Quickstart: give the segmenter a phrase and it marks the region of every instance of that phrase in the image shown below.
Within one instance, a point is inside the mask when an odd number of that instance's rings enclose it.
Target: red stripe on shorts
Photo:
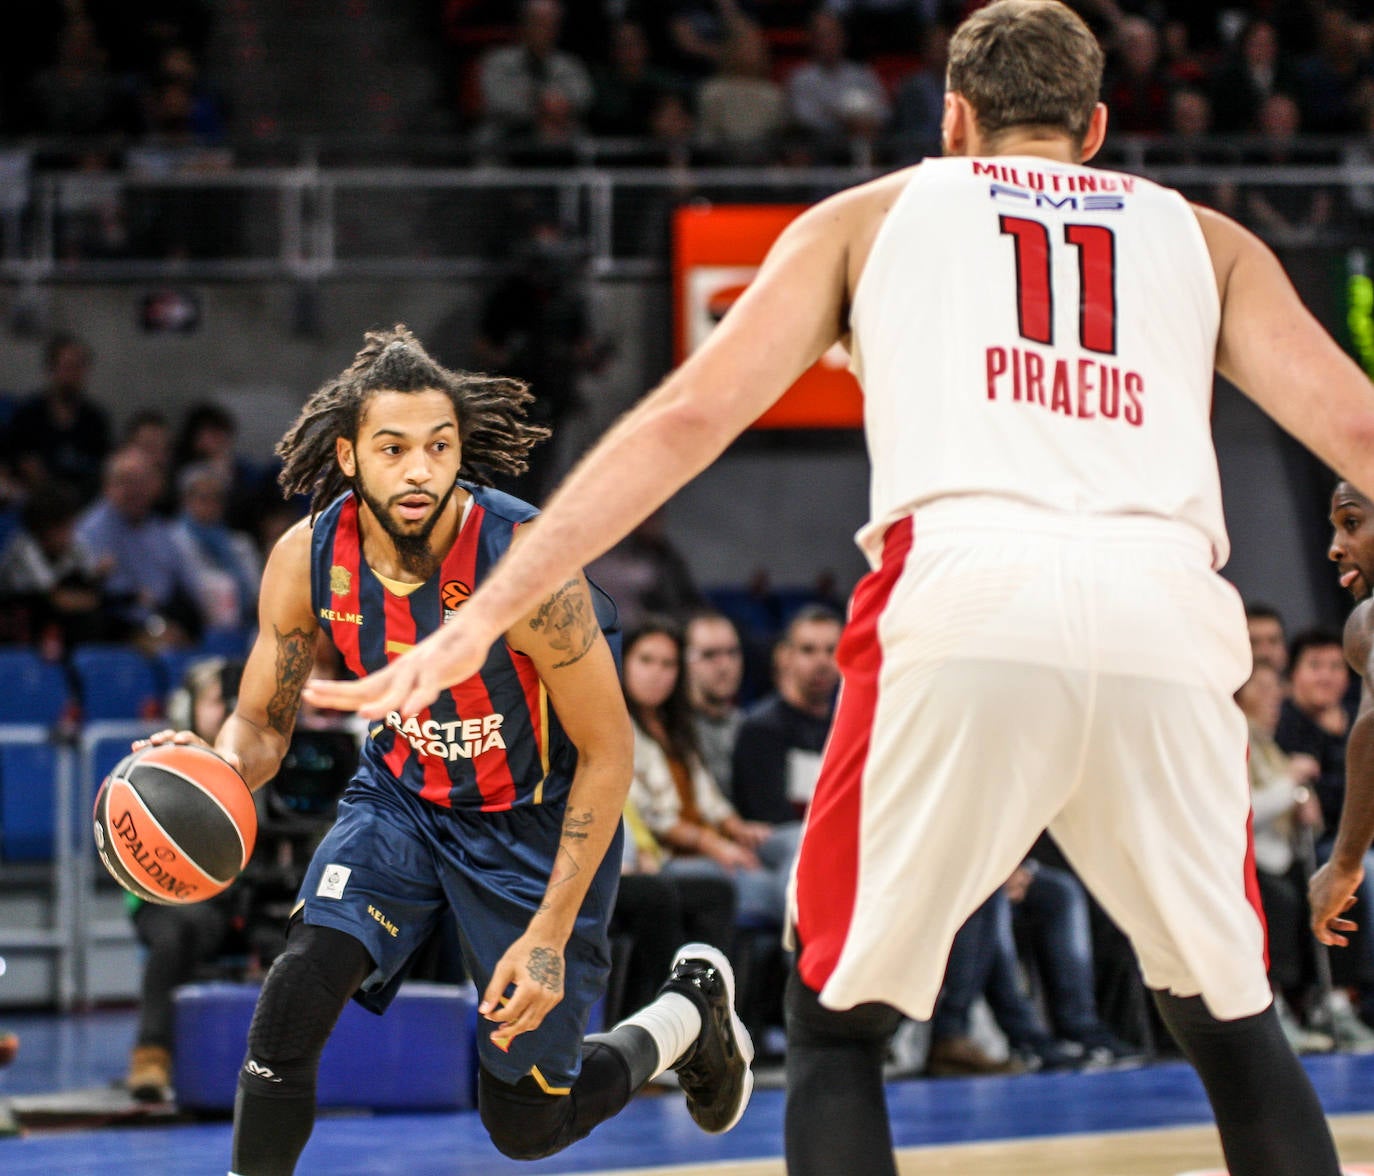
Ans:
[[[836,967],[852,921],[859,873],[862,785],[877,702],[883,655],[878,633],[879,622],[903,570],[913,542],[913,523],[909,516],[892,525],[886,533],[881,567],[863,578],[853,593],[849,619],[836,655],[842,674],[842,685],[806,827],[797,867],[797,930],[801,948],[799,973],[806,985],[819,993]]]
[[[1253,811],[1247,814],[1246,835],[1247,845],[1244,866],[1244,883],[1247,899],[1254,910],[1263,934],[1263,956],[1265,971],[1269,973],[1270,961],[1268,929],[1257,876],[1253,831]]]

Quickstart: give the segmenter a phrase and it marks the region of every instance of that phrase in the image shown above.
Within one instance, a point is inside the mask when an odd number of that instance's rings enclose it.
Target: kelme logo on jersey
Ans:
[[[387,715],[386,724],[404,737],[415,751],[446,760],[469,759],[491,750],[504,750],[506,746],[501,729],[504,722],[504,714],[489,714],[483,717],[441,723],[433,719],[422,721],[414,717],[403,720],[397,711]]]

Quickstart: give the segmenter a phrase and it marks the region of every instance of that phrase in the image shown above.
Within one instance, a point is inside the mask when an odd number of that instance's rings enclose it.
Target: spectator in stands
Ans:
[[[1088,896],[1080,881],[1070,870],[1057,868],[1030,857],[1023,862],[1004,888],[1012,907],[1012,921],[1016,942],[1006,955],[1013,959],[1020,943],[1035,966],[1043,992],[1044,1011],[1055,1036],[1055,1048],[1049,1051],[1055,1059],[1064,1050],[1078,1067],[1100,1069],[1138,1063],[1144,1059],[1143,1051],[1117,1037],[1098,1015],[1094,951]],[[1045,1039],[1028,1027],[1021,1037],[1032,1056],[1025,1060],[1033,1067],[1046,1051]]]
[[[138,1028],[125,1085],[136,1100],[161,1103],[171,1097],[174,988],[191,980],[199,967],[217,957],[228,939],[239,896],[233,888],[207,901],[177,906],[146,903],[129,894],[125,899],[137,934],[146,951],[141,979]],[[170,722],[209,741],[213,740],[233,708],[242,672],[242,663],[213,658],[192,663],[168,706]]]
[[[1104,85],[1104,97],[1111,111],[1114,130],[1119,133],[1157,135],[1166,129],[1169,116],[1169,82],[1162,66],[1160,36],[1154,24],[1143,17],[1130,16],[1121,20],[1115,29],[1113,67]]]
[[[651,132],[651,121],[661,96],[676,91],[675,81],[668,73],[656,67],[651,60],[649,43],[641,24],[623,20],[612,30],[609,63],[594,72],[594,98],[588,120],[591,130],[597,135],[619,137],[647,137]]]
[[[753,922],[783,925],[787,873],[795,847],[775,838],[771,827],[742,819],[707,772],[697,748],[681,665],[682,643],[679,627],[669,619],[650,618],[625,633],[622,681],[635,732],[634,776],[629,797],[666,854],[661,870],[668,875],[692,874],[732,879],[737,890],[739,915]]]
[[[944,4],[939,0],[825,0],[823,9],[844,21],[850,40],[861,59],[868,59],[876,54],[907,51],[920,43],[921,33],[927,24],[943,15]]]
[[[1297,81],[1292,65],[1282,52],[1276,27],[1260,16],[1249,22],[1239,35],[1234,52],[1213,75],[1211,93],[1215,124],[1219,133],[1249,132],[1256,130],[1258,113],[1264,100],[1272,94],[1295,91]]]
[[[1288,667],[1288,647],[1282,616],[1276,608],[1266,603],[1256,601],[1247,603],[1245,610],[1253,661],[1271,666],[1282,679]]]
[[[788,123],[786,96],[781,87],[772,80],[769,47],[761,31],[754,25],[742,24],[734,28],[726,45],[718,72],[702,84],[698,92],[699,131],[703,142],[731,161],[765,160]]]
[[[735,939],[736,891],[734,880],[724,875],[687,871],[663,871],[667,855],[632,801],[627,801],[624,815],[626,830],[620,884],[610,927],[612,937],[626,936],[631,944],[620,1007],[608,1010],[607,1024],[614,1023],[624,1011],[637,1009],[653,998],[682,943],[693,941],[727,945]]]
[[[179,514],[172,527],[172,537],[188,571],[197,606],[208,630],[247,630],[254,622],[262,566],[254,540],[244,532],[231,530],[225,521],[230,481],[222,466],[204,462],[186,466],[178,476]]]
[[[1301,106],[1303,129],[1309,133],[1337,135],[1358,132],[1360,128],[1359,111],[1362,93],[1371,83],[1370,30],[1341,8],[1323,5],[1316,10],[1317,42],[1316,51],[1298,63],[1296,70],[1298,81],[1295,93]]]
[[[675,70],[693,78],[702,78],[718,72],[727,55],[730,41],[739,31],[756,27],[756,4],[751,0],[648,0],[646,8],[660,8],[667,13],[666,63]]]
[[[88,137],[116,135],[135,132],[139,125],[134,97],[108,69],[108,55],[98,39],[95,24],[79,13],[69,15],[63,28],[56,62],[37,76],[33,84],[32,106],[38,132],[56,136]]]
[[[1241,196],[1241,219],[1259,235],[1279,245],[1312,242],[1333,222],[1336,212],[1335,200],[1330,189],[1308,185],[1276,184],[1249,184],[1243,190]],[[1302,163],[1297,153],[1300,147],[1301,115],[1297,101],[1287,93],[1272,93],[1262,100],[1255,123],[1261,138],[1249,161],[1261,165],[1278,166]]]
[[[800,821],[809,803],[819,774],[821,756],[828,733],[840,676],[835,656],[842,629],[840,617],[822,606],[808,605],[799,610],[789,622],[775,652],[775,692],[747,711],[736,738],[732,768],[732,786],[736,807],[745,818],[781,827]]]
[[[1331,1038],[1306,1028],[1299,1019],[1314,971],[1313,952],[1326,949],[1316,944],[1309,932],[1306,896],[1308,869],[1297,849],[1299,841],[1311,848],[1314,830],[1321,826],[1320,804],[1311,789],[1321,770],[1315,759],[1305,754],[1287,756],[1273,740],[1284,695],[1278,671],[1265,661],[1256,660],[1252,673],[1235,697],[1249,723],[1248,765],[1252,799],[1254,854],[1259,888],[1268,931],[1269,974],[1285,1035],[1298,1053],[1331,1049],[1334,1043]]]
[[[97,559],[109,567],[106,583],[111,613],[150,648],[180,645],[199,635],[204,623],[195,602],[194,585],[174,541],[170,523],[151,513],[163,487],[157,471],[142,451],[126,448],[112,455],[105,463],[102,495],[77,522],[76,537]]]
[[[685,658],[688,694],[698,744],[705,765],[727,797],[731,795],[734,747],[743,717],[738,698],[743,678],[743,650],[739,634],[730,618],[715,610],[699,610],[691,615],[685,629]]]
[[[110,632],[104,610],[101,569],[92,555],[75,537],[75,526],[83,507],[76,490],[65,482],[51,481],[36,485],[21,509],[21,524],[0,550],[0,640],[36,645],[48,657],[60,656],[77,643],[118,635]]]
[[[919,68],[902,80],[896,92],[891,131],[903,151],[913,158],[939,154],[950,31],[946,24],[934,22],[923,32]]]
[[[136,412],[126,420],[117,448],[134,448],[143,452],[159,472],[165,489],[155,508],[157,513],[169,516],[175,512],[176,504],[173,494],[172,463],[174,436],[170,422],[162,412],[154,409],[145,409]]]
[[[1076,1059],[1054,1039],[1017,980],[1009,889],[1023,885],[1016,874],[988,898],[958,931],[951,947],[945,978],[931,1021],[931,1037],[926,1069],[933,1076],[1024,1073],[1029,1070],[1071,1069]],[[985,998],[1011,1049],[1006,1058],[995,1057],[972,1036],[971,1011],[978,998]]]
[[[226,521],[235,530],[252,530],[256,523],[265,488],[273,498],[279,498],[264,469],[237,451],[238,426],[234,415],[220,404],[204,400],[192,406],[183,419],[174,448],[174,477],[178,477],[188,465],[208,463],[220,469],[230,481]]]
[[[787,82],[787,96],[791,120],[804,130],[823,139],[872,138],[888,119],[889,104],[881,82],[872,68],[846,58],[846,37],[842,21],[832,12],[822,9],[812,15],[809,26],[810,57],[793,71]]]
[[[1321,808],[1323,833],[1316,846],[1319,863],[1329,856],[1345,793],[1345,743],[1352,717],[1345,704],[1348,674],[1340,633],[1316,628],[1295,636],[1289,650],[1289,697],[1283,701],[1274,739],[1287,755],[1306,754],[1319,765],[1313,787]],[[1369,912],[1374,909],[1371,881],[1360,887],[1357,903],[1348,916],[1358,924],[1346,949],[1330,955],[1336,988],[1330,1014],[1333,1035],[1344,1049],[1363,1045],[1374,1037],[1358,1018],[1345,994],[1352,990],[1360,992],[1362,1004],[1374,987],[1374,938],[1370,935]]]
[[[628,630],[637,626],[651,613],[680,617],[702,603],[702,598],[685,560],[666,534],[664,513],[661,509],[649,516],[623,540],[588,566],[586,574],[615,599],[623,628]]]
[[[84,500],[89,500],[97,489],[101,464],[110,451],[110,427],[107,413],[90,398],[87,388],[92,359],[90,347],[75,335],[60,332],[49,339],[44,348],[45,387],[18,407],[6,427],[3,458],[22,483],[34,483],[48,476],[74,484]]]
[[[552,430],[552,437],[530,454],[530,468],[517,485],[506,488],[537,504],[557,472],[557,447],[563,426],[581,407],[579,380],[600,368],[610,358],[611,346],[596,334],[583,282],[584,249],[582,243],[569,235],[555,212],[532,213],[522,239],[512,247],[510,269],[485,295],[473,347],[477,367],[527,382],[535,398],[528,411],[529,419]]]
[[[585,65],[575,56],[557,49],[563,23],[563,7],[559,0],[523,0],[518,44],[489,50],[480,66],[480,86],[483,110],[482,134],[492,142],[532,133],[539,115],[541,98],[548,89],[559,92],[579,119],[590,108],[593,98],[593,86]]]

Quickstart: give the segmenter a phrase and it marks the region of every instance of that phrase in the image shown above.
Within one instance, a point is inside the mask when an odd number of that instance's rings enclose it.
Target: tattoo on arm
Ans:
[[[563,961],[558,952],[546,947],[536,947],[531,951],[527,964],[527,969],[531,977],[545,989],[554,992],[561,990],[563,983]]]
[[[277,648],[276,656],[277,688],[267,707],[267,713],[270,726],[284,737],[289,737],[299,708],[301,691],[313,665],[314,653],[312,636],[300,627],[284,634],[274,626]]]
[[[592,647],[600,631],[590,600],[582,587],[581,577],[573,577],[542,603],[537,614],[529,622],[530,628],[536,632],[545,632],[549,646],[563,656],[553,668],[562,668],[579,661]]]
[[[588,829],[594,823],[594,814],[592,810],[588,810],[580,814],[568,812],[565,816],[562,835],[564,840],[586,840],[589,835]]]

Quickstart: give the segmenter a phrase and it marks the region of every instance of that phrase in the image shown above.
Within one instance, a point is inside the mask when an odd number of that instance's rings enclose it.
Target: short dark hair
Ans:
[[[1101,92],[1104,55],[1097,39],[1076,12],[1056,0],[998,0],[965,19],[950,40],[947,89],[962,95],[971,104],[981,133],[992,139],[1013,128],[1039,126],[1064,133],[1081,145]]]
[[[1245,613],[1247,620],[1271,619],[1277,621],[1281,628],[1285,628],[1282,614],[1275,606],[1261,601],[1252,601],[1245,604]]]
[[[783,644],[791,641],[796,630],[800,625],[808,623],[831,623],[843,627],[843,618],[833,609],[826,605],[818,603],[809,603],[801,606],[788,620],[781,637]]]
[[[1323,626],[1307,628],[1294,636],[1289,646],[1289,674],[1297,667],[1302,656],[1309,650],[1327,648],[1333,646],[1343,649],[1343,640],[1341,634],[1334,629]]]

